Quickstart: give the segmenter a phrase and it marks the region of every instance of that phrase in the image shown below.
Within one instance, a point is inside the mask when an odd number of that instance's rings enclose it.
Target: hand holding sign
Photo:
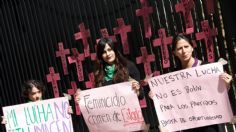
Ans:
[[[222,73],[220,76],[220,80],[221,78],[225,83],[227,88],[229,89],[230,87],[229,88],[230,84],[231,80],[232,82],[232,76],[226,73]]]
[[[3,116],[1,116],[1,124],[7,124],[7,121],[5,117]]]
[[[75,99],[79,105],[80,98],[82,98],[80,96],[82,95],[80,95],[82,90],[81,89],[77,89],[75,95]]]
[[[132,83],[128,82],[124,82],[126,83],[121,83],[87,90],[77,92],[81,97],[77,99],[80,99],[79,103],[83,116],[88,127],[90,131],[97,131],[95,132],[104,131],[133,131],[142,130],[144,127],[144,121],[139,103],[137,96],[132,89]]]
[[[219,77],[223,72],[223,66],[219,63],[212,63],[214,64],[209,64],[170,73],[161,75],[150,79],[148,83],[154,95],[152,95],[155,107],[161,127],[165,128],[170,131],[175,131],[198,127],[215,124],[229,122],[233,116],[227,93],[224,82]],[[225,109],[220,109],[223,107]]]
[[[72,124],[71,117],[67,112],[69,105],[68,99],[66,97],[62,97],[62,98],[51,99],[42,101],[40,101],[29,103],[22,104],[13,106],[3,107],[4,116],[5,116],[7,121],[6,128],[7,131],[10,132],[16,131],[20,132],[44,132],[48,132],[53,130],[53,132],[62,132],[60,131],[69,132],[73,132],[73,128]]]

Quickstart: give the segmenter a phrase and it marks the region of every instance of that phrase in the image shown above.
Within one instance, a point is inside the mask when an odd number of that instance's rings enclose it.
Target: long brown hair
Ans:
[[[97,59],[95,63],[94,69],[95,81],[95,87],[103,86],[102,85],[102,84],[104,81],[105,74],[104,69],[106,64],[107,65],[105,61],[103,60],[102,55],[104,51],[106,44],[108,44],[115,53],[116,56],[114,64],[115,64],[115,71],[113,79],[113,82],[116,83],[127,81],[128,81],[129,76],[128,71],[126,67],[128,62],[127,59],[125,59],[117,49],[114,44],[114,43],[111,39],[107,38],[101,38],[99,42],[98,41],[97,50]]]

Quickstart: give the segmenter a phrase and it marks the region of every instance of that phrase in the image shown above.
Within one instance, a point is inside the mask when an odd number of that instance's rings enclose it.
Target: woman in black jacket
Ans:
[[[95,77],[95,87],[98,87],[113,84],[127,81],[131,81],[132,83],[132,87],[137,94],[140,100],[144,97],[142,88],[141,88],[139,84],[140,78],[140,74],[135,64],[123,57],[121,54],[116,48],[112,40],[107,38],[102,38],[99,42],[97,46],[97,59],[95,63],[94,69],[96,70],[94,71]]]

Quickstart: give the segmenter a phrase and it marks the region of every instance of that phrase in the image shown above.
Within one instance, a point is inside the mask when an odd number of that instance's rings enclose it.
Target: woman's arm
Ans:
[[[132,86],[134,90],[135,88],[136,94],[137,92],[138,97],[140,100],[144,98],[144,92],[142,87],[139,82],[140,82],[140,73],[135,64],[131,62],[129,62],[127,66],[128,72],[129,72],[129,76],[134,80],[136,81],[132,81]]]
[[[5,117],[3,116],[1,116],[0,120],[2,125],[3,123],[4,125],[7,124],[7,121]]]
[[[225,83],[228,90],[230,89],[230,83],[232,80],[232,76],[226,73],[222,73],[220,76],[220,80],[221,78]]]

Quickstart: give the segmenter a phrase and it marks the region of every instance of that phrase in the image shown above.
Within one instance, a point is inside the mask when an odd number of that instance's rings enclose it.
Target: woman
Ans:
[[[174,55],[176,56],[177,60],[177,68],[176,66],[175,70],[179,70],[188,68],[195,67],[201,65],[206,64],[207,63],[203,62],[195,57],[193,53],[194,53],[194,50],[192,42],[186,36],[179,34],[173,40],[172,50]],[[227,86],[228,89],[229,87],[230,81],[233,79],[229,77],[230,75],[226,73],[224,73],[220,75],[220,78],[224,80]]]
[[[98,42],[97,49],[97,59],[95,63],[94,69],[95,81],[95,87],[99,87],[127,81],[131,81],[133,90],[135,91],[139,99],[142,99],[144,96],[142,88],[141,88],[139,83],[140,79],[140,74],[135,64],[123,57],[119,51],[116,48],[113,41],[111,39],[107,38],[100,38],[102,39]],[[76,100],[79,101],[80,99],[79,95],[81,90],[77,90],[76,95]]]
[[[175,70],[187,69],[188,68],[194,67],[205,64],[204,62],[196,58],[193,53],[194,53],[194,49],[191,41],[186,36],[178,34],[173,40],[172,50],[177,60],[177,65],[175,68]],[[184,132],[219,132],[219,129],[217,125],[209,125],[211,126],[207,126],[196,128],[185,130],[181,131]],[[227,73],[224,73],[220,75],[220,78],[224,80],[228,88],[231,80],[231,79]],[[154,95],[152,91],[150,91],[149,94],[149,95],[151,99]],[[167,130],[162,130],[165,131]]]
[[[182,35],[177,35],[174,39],[173,41],[172,50],[174,54],[177,58],[180,63],[180,65],[178,65],[176,70],[179,70],[194,67],[204,64],[207,64],[205,63],[193,56],[194,50],[193,46],[190,40],[186,36]],[[200,132],[198,131],[205,132],[219,132],[219,129],[217,125],[209,125],[211,126],[207,126],[196,128],[185,130],[182,132]],[[224,80],[226,83],[227,87],[229,87],[229,84],[231,80],[226,73],[224,73],[220,75],[220,78]]]
[[[22,89],[23,87],[23,93],[22,91],[23,96],[26,100],[28,102],[34,102],[42,100],[43,92],[44,94],[45,89],[44,85],[40,82],[36,80],[29,80],[24,83]]]
[[[42,96],[45,90],[45,89],[44,85],[40,82],[36,80],[29,80],[25,82],[22,87],[23,90],[22,94],[26,101],[29,102],[33,102],[40,101],[42,100]],[[3,115],[1,118],[1,124],[7,124],[7,121],[5,117]]]

